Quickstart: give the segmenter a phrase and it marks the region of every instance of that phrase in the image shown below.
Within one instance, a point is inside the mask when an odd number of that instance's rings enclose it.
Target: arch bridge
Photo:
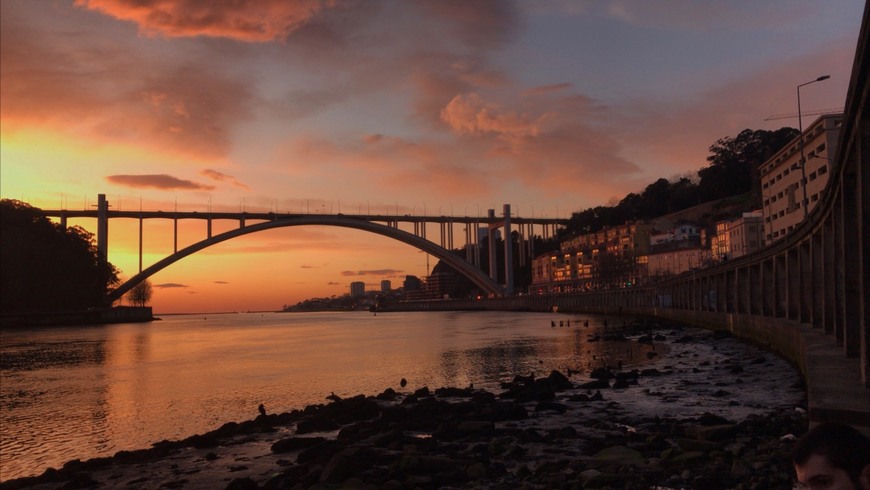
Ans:
[[[502,228],[506,238],[510,238],[516,225],[521,265],[534,255],[534,238],[537,226],[544,238],[552,237],[560,226],[567,224],[568,219],[548,218],[523,218],[511,215],[511,206],[506,204],[502,216],[497,216],[493,209],[484,217],[385,215],[307,214],[275,213],[172,211],[127,211],[111,210],[104,194],[99,194],[96,210],[42,210],[43,215],[59,218],[62,226],[66,226],[70,218],[97,218],[97,247],[102,256],[109,258],[108,229],[110,219],[137,219],[139,223],[139,272],[110,292],[107,299],[110,303],[119,299],[138,283],[180,260],[213,245],[248,234],[284,227],[321,225],[355,229],[388,237],[410,245],[442,260],[470,280],[488,296],[500,296],[513,293],[513,245],[510,239],[504,240],[505,272],[500,283],[497,272],[495,240],[487,240],[489,247],[489,276],[481,270],[480,241],[483,236],[491,236],[495,230]],[[143,269],[143,222],[148,219],[168,219],[173,221],[173,253]],[[178,244],[178,222],[191,219],[207,221],[207,236],[200,241],[179,249]],[[463,226],[465,233],[465,259],[452,252],[454,245],[454,226]],[[238,222],[238,228],[215,235],[211,232],[213,221],[230,220]],[[440,229],[440,244],[427,239],[427,225],[437,225]],[[413,228],[413,233],[400,228],[400,223]]]

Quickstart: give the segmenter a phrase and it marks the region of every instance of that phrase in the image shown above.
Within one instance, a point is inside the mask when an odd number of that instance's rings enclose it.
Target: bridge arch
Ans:
[[[426,239],[400,229],[369,221],[343,216],[300,216],[277,219],[245,226],[216,235],[191,245],[170,255],[141,271],[110,292],[107,297],[109,304],[119,299],[137,284],[170,265],[186,257],[213,245],[248,234],[283,227],[312,225],[333,226],[356,229],[386,236],[410,245],[437,257],[465,276],[489,295],[500,296],[504,294],[502,286],[471,264],[448,250]]]

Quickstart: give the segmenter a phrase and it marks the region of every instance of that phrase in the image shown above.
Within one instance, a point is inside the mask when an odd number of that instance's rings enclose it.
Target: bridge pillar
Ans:
[[[505,293],[509,295],[513,294],[513,256],[511,221],[511,208],[509,204],[503,204],[504,216],[504,245],[505,267]]]
[[[98,200],[97,209],[98,213],[97,236],[97,249],[103,260],[107,260],[108,256],[108,209],[109,205],[105,194],[98,194]]]
[[[786,319],[800,322],[801,277],[800,268],[799,250],[795,248],[791,248],[786,252],[787,260],[786,272],[787,278],[787,312]]]
[[[836,286],[837,272],[836,257],[834,220],[829,214],[824,225],[824,278],[824,331],[827,336],[833,334],[837,316],[837,301]]]
[[[804,241],[798,248],[799,259],[800,289],[800,298],[799,302],[800,306],[799,313],[801,323],[812,324],[812,307],[813,305],[811,296],[812,280],[811,254],[810,241]]]
[[[497,227],[489,224],[487,229],[488,231],[488,244],[489,266],[489,272],[490,276],[494,281],[498,282],[497,259],[496,249],[494,236],[494,232]],[[488,216],[491,220],[495,219],[495,211],[491,208],[488,212]]]
[[[763,296],[762,313],[764,316],[775,317],[775,288],[774,265],[774,260],[768,259],[763,261],[762,266],[762,292]]]
[[[139,272],[141,273],[143,269],[143,218],[140,213],[139,222],[139,231],[138,235],[139,241],[139,251],[138,260]]]
[[[825,295],[823,294],[825,285],[824,270],[824,242],[821,231],[813,233],[811,240],[811,263],[812,261],[811,273],[812,289],[815,293],[811,295],[810,299],[812,302],[812,323],[814,328],[824,328],[824,307]]]
[[[870,264],[864,264],[864,248],[870,245],[863,242],[868,239],[862,219],[862,198],[861,194],[862,176],[865,172],[856,154],[844,162],[842,182],[842,204],[844,233],[848,238],[844,240],[844,259],[847,265],[844,278],[845,300],[844,350],[847,357],[859,357],[864,343],[861,332],[866,325],[864,318],[866,306],[864,302],[866,298],[862,276]],[[859,143],[856,153],[864,151]],[[865,144],[869,138],[865,136]]]

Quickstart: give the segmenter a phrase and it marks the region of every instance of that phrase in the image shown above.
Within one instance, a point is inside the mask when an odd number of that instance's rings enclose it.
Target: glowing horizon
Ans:
[[[705,166],[710,144],[746,129],[777,129],[793,120],[764,121],[769,115],[795,112],[794,86],[824,74],[832,77],[801,92],[804,111],[844,105],[864,3],[858,0],[826,2],[776,0],[759,5],[696,1],[633,2],[495,1],[471,2],[373,1],[212,3],[205,9],[195,0],[148,0],[133,6],[122,0],[3,0],[0,10],[0,197],[22,200],[40,208],[80,208],[95,204],[97,194],[106,194],[114,209],[319,212],[477,215],[510,203],[517,215],[567,216],[570,212],[612,202],[657,180],[692,173]],[[427,273],[425,257],[413,248],[367,233],[325,228],[273,230],[233,240],[186,259],[153,276],[155,312],[275,310],[307,298],[345,294],[353,271],[395,271],[391,274],[364,276],[366,282]],[[110,223],[110,259],[128,278],[138,270],[138,223]],[[147,223],[145,268],[172,247],[171,225]],[[185,224],[185,244],[206,232]],[[96,222],[80,222],[93,233]]]

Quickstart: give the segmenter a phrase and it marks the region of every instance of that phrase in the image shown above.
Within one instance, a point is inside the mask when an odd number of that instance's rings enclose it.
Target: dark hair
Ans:
[[[870,440],[853,427],[840,423],[821,423],[809,431],[800,438],[793,450],[792,457],[793,463],[797,465],[804,465],[813,454],[825,457],[831,466],[844,470],[848,475],[857,488],[860,475],[865,466],[870,465]]]

